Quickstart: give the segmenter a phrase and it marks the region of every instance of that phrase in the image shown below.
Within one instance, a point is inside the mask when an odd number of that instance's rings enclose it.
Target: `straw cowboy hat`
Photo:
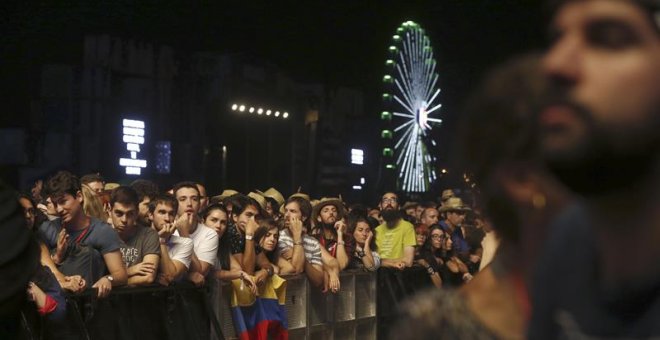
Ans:
[[[337,210],[337,220],[341,219],[345,216],[346,212],[341,200],[342,199],[329,197],[323,197],[314,207],[312,213],[312,221],[317,222],[317,218],[321,210],[326,206],[330,205],[334,205]]]
[[[256,201],[257,201],[261,208],[261,209],[265,210],[266,208],[266,201],[265,197],[258,193],[254,192],[250,192],[247,196],[254,199]]]
[[[270,198],[276,201],[279,207],[285,203],[285,199],[283,195],[277,190],[272,187],[270,188],[264,192],[262,192],[258,190],[256,192],[267,198]]]
[[[117,183],[106,183],[104,186],[104,190],[109,191],[113,190],[121,185]]]
[[[439,212],[456,211],[470,211],[471,209],[463,204],[461,198],[457,197],[449,197],[446,202],[440,207]]]
[[[445,189],[447,190],[443,190],[441,197],[441,201],[443,201],[443,202],[448,199],[455,196],[454,192],[450,189]]]
[[[299,187],[299,191],[289,196],[289,199],[293,197],[299,197],[305,200],[310,201],[310,196],[307,194],[300,192],[300,188]],[[283,205],[280,205],[280,213],[284,214],[285,212],[285,204],[281,204]]]
[[[238,191],[230,189],[225,189],[220,195],[214,196],[212,198],[213,201],[217,201],[220,202],[226,198],[234,195],[239,193]]]
[[[406,201],[402,208],[404,211],[410,208],[416,208],[419,204],[417,202],[413,202],[409,201],[407,203]]]

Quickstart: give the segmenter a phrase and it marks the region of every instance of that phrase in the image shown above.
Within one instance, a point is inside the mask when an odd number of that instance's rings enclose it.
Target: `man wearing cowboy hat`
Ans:
[[[336,198],[322,198],[314,207],[312,214],[312,219],[314,222],[314,227],[311,234],[318,239],[322,246],[338,261],[340,270],[343,270],[348,264],[350,258],[348,254],[352,254],[354,248],[352,238],[345,236],[346,224],[343,220],[346,213],[341,200]]]
[[[438,211],[445,214],[445,219],[439,223],[445,232],[450,234],[453,245],[453,249],[457,255],[463,258],[468,258],[470,249],[465,237],[465,232],[463,225],[467,212],[471,209],[464,205],[461,198],[457,197],[450,197]]]
[[[397,193],[391,192],[386,192],[382,197],[379,205],[384,222],[375,229],[376,242],[379,254],[382,260],[381,265],[384,267],[388,267],[402,270],[413,265],[416,242],[416,238],[413,225],[402,218],[399,209]]]

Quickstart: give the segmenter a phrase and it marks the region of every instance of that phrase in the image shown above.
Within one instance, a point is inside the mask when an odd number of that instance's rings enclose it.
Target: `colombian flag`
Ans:
[[[244,340],[253,339],[279,339],[284,340],[288,339],[288,329],[286,312],[284,307],[286,296],[286,280],[277,275],[273,275],[263,284],[258,289],[258,296],[253,295],[247,287],[241,288],[242,283],[240,279],[236,279],[232,281],[232,294],[231,303],[232,315],[235,327],[240,339]]]

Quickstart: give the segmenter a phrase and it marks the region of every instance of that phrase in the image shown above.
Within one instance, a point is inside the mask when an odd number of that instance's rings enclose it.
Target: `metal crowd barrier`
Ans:
[[[377,323],[376,309],[377,293],[376,274],[359,271],[345,271],[340,274],[341,290],[336,294],[328,293],[324,294],[319,289],[312,286],[304,275],[288,276],[283,277],[287,280],[286,303],[285,308],[287,312],[289,335],[289,339],[312,339],[316,340],[347,339],[377,339]],[[212,297],[214,311],[221,321],[222,333],[226,339],[236,339],[237,337],[231,318],[230,305],[230,286],[220,282],[216,282],[212,290]]]
[[[67,339],[137,339],[141,340],[194,339],[237,339],[232,319],[230,302],[231,286],[214,279],[205,287],[197,288],[186,282],[168,287],[159,286],[132,288],[115,288],[109,297],[97,300],[95,288],[80,294],[67,296],[67,318],[65,323],[56,326],[45,324],[35,315],[23,315],[23,324],[28,339],[62,338]],[[399,271],[381,268],[377,274],[360,271],[345,271],[340,274],[341,288],[338,294],[324,293],[311,286],[305,275],[287,276],[286,306],[289,338],[322,340],[341,339],[369,339],[386,338],[389,328],[396,319],[396,307],[401,300],[430,285],[425,269],[415,268]]]

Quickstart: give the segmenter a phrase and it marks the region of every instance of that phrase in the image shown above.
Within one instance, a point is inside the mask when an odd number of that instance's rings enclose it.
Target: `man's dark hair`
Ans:
[[[173,209],[175,213],[178,211],[178,202],[174,196],[167,194],[158,194],[153,197],[152,197],[150,202],[148,206],[149,206],[149,212],[154,213],[157,206],[160,204],[170,205]]]
[[[112,191],[110,199],[110,205],[114,206],[115,203],[119,203],[123,205],[134,205],[136,209],[140,201],[138,199],[138,195],[135,190],[128,186],[119,186]]]
[[[261,206],[257,201],[252,198],[242,194],[236,194],[231,196],[232,198],[231,203],[232,201],[232,216],[238,216],[249,206],[254,206],[258,211],[260,216],[262,215]]]
[[[175,185],[172,190],[174,196],[176,197],[177,191],[181,189],[182,188],[190,188],[195,190],[198,194],[198,196],[200,195],[199,190],[196,183],[191,181],[183,181],[185,182],[180,182]]]
[[[80,183],[83,184],[88,184],[94,182],[98,182],[105,183],[105,181],[103,177],[98,173],[93,173],[91,174],[87,174],[81,177],[80,179]]]
[[[62,195],[67,193],[75,197],[77,192],[81,190],[81,186],[80,182],[76,176],[69,172],[65,171],[58,171],[55,175],[48,179],[44,187],[45,197],[50,197]]]
[[[647,17],[652,25],[655,29],[656,33],[660,34],[660,22],[657,18],[660,14],[660,0],[632,0],[627,2],[631,4],[639,6],[647,15]],[[547,0],[546,6],[548,14],[552,14],[556,13],[558,9],[567,3],[576,1],[578,0]]]
[[[138,202],[142,202],[144,199],[146,197],[152,200],[159,194],[159,189],[156,183],[148,180],[142,179],[137,179],[131,183],[130,186],[132,188],[137,192],[138,196]]]
[[[229,219],[228,213],[226,209],[223,204],[217,203],[213,203],[204,208],[200,213],[200,216],[202,220],[203,221],[207,220],[206,219],[210,214],[213,210],[220,210],[224,212],[227,216]]]
[[[298,206],[301,213],[302,218],[304,218],[303,224],[309,232],[311,225],[311,220],[312,208],[311,203],[307,200],[303,198],[298,196],[293,196],[295,197],[291,197],[286,201],[285,206],[293,202],[297,203]]]

